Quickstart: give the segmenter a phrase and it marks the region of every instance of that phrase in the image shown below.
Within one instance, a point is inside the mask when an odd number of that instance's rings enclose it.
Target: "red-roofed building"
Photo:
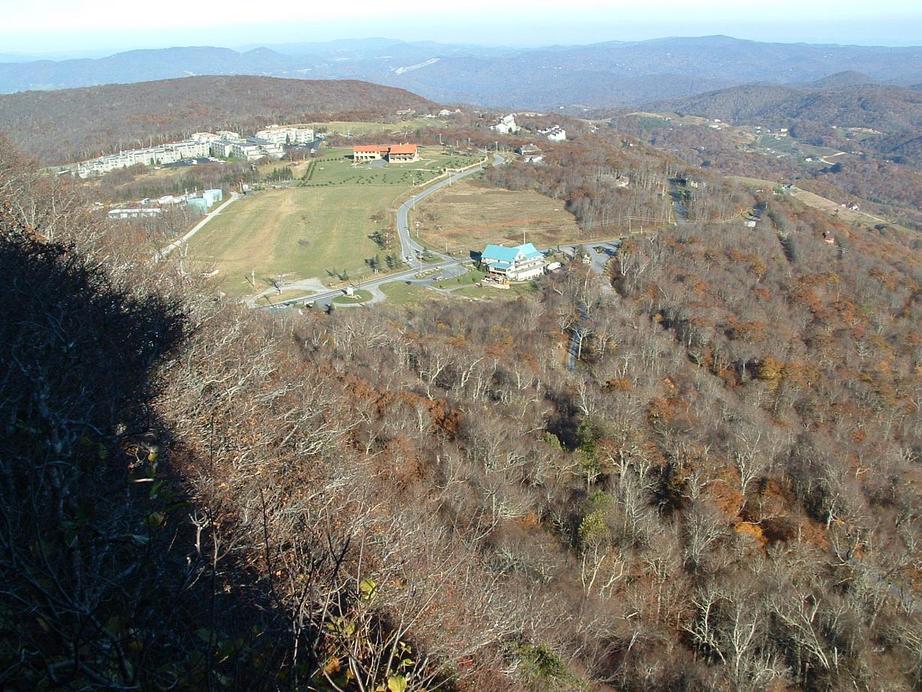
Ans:
[[[388,160],[391,162],[410,162],[419,160],[418,146],[415,144],[398,144],[390,147],[388,153]]]
[[[419,160],[418,144],[398,144],[389,146],[379,145],[359,145],[353,147],[353,158],[356,163],[366,162],[385,159],[390,162],[410,162]]]

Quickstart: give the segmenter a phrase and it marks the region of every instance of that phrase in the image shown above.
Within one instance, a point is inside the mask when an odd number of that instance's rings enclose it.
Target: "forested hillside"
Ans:
[[[920,467],[922,460],[922,257],[886,236],[854,230],[782,196],[746,199],[765,211],[757,229],[713,216],[627,240],[603,278],[577,263],[543,282],[537,295],[507,301],[439,302],[418,307],[259,314],[215,299],[177,264],[150,265],[143,239],[94,222],[68,181],[39,176],[6,148],[0,150],[0,259],[7,281],[8,312],[0,326],[0,517],[1,670],[5,686],[42,687],[623,690],[918,689],[922,682]],[[560,178],[561,190],[575,190],[597,170]],[[565,367],[569,340],[581,345],[574,369]]]
[[[830,84],[806,85],[802,88],[760,84],[741,86],[682,99],[656,104],[656,109],[720,119],[728,123],[759,125],[773,128],[788,127],[796,139],[815,145],[828,146],[854,152],[869,151],[899,161],[906,161],[922,167],[919,133],[922,129],[922,93],[914,89],[862,83],[860,76],[849,85],[832,80]],[[851,128],[859,128],[863,136],[851,139]]]
[[[434,106],[429,101],[400,89],[351,80],[300,80],[259,77],[233,76],[229,77],[193,77],[126,85],[113,85],[44,92],[38,91],[0,96],[0,132],[22,151],[46,163],[63,163],[134,147],[147,146],[149,142],[169,141],[202,130],[230,129],[249,132],[270,123],[308,121],[327,118],[393,117],[397,110],[412,109],[427,112]]]

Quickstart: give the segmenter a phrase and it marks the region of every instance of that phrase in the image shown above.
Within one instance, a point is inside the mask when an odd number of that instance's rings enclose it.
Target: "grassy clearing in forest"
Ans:
[[[577,225],[575,217],[565,209],[563,203],[533,191],[510,191],[489,186],[479,181],[464,181],[443,190],[420,204],[411,216],[411,229],[415,230],[418,221],[420,240],[439,250],[482,250],[487,243],[514,245],[523,243],[523,238],[539,247],[549,247],[564,242],[579,242],[583,234]]]

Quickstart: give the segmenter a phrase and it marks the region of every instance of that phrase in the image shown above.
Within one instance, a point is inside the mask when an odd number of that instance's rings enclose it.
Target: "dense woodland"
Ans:
[[[869,151],[892,158],[903,159],[917,166],[922,166],[922,158],[918,157],[919,132],[922,127],[922,90],[862,83],[862,76],[843,74],[839,84],[835,78],[827,82],[798,88],[764,84],[746,85],[700,95],[661,104],[665,110],[721,119],[725,122],[790,128],[799,131],[804,140],[822,146],[830,146],[847,151]],[[858,139],[850,139],[849,128],[860,128],[866,135]]]
[[[0,259],[8,296],[0,333],[0,610],[0,679],[6,687],[125,687],[379,689],[689,689],[918,689],[922,684],[920,469],[922,462],[922,256],[882,234],[855,231],[784,197],[743,200],[765,209],[757,230],[734,222],[690,222],[628,240],[601,278],[579,263],[543,283],[537,296],[497,302],[438,302],[416,308],[265,314],[222,303],[170,262],[153,265],[143,232],[98,221],[70,181],[39,175],[6,146],[0,149]],[[568,197],[589,182],[559,177],[555,162],[582,150],[567,146],[547,165],[547,184]],[[606,158],[635,183],[644,172]],[[570,341],[579,345],[574,370],[565,366]],[[733,200],[733,187],[715,193],[718,200]]]

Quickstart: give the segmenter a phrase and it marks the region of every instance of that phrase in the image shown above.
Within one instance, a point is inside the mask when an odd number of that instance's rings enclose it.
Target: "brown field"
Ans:
[[[419,240],[441,250],[479,250],[489,243],[521,243],[525,231],[525,240],[541,247],[582,240],[584,236],[578,227],[574,216],[565,210],[563,203],[532,191],[510,191],[489,186],[477,181],[463,181],[436,194],[421,204],[411,216],[411,230],[415,231],[415,223],[419,222]]]

